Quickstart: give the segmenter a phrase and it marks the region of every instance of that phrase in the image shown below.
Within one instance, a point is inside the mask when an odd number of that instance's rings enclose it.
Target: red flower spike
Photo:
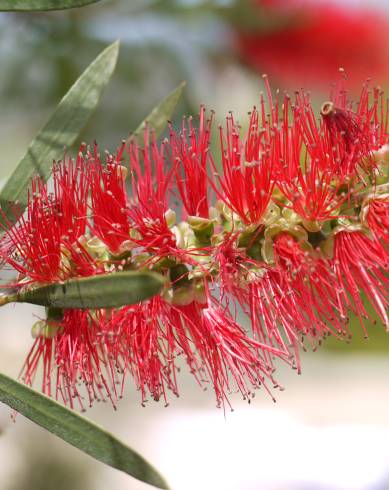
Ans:
[[[70,267],[67,260],[62,260],[65,255],[71,255],[81,270],[86,266],[86,272],[90,272],[90,258],[88,264],[83,258],[83,254],[74,253],[73,246],[81,235],[85,233],[87,218],[86,208],[88,187],[88,177],[83,166],[82,158],[79,154],[76,164],[70,159],[53,168],[53,180],[54,190],[53,194],[48,193],[46,185],[38,178],[34,179],[28,198],[27,214],[19,219],[16,225],[6,230],[8,246],[2,249],[2,259],[24,276],[28,276],[32,281],[41,282],[52,282],[62,280],[70,274]],[[8,249],[8,255],[3,252]],[[11,249],[13,253],[9,254]]]
[[[51,338],[40,337],[36,339],[24,364],[21,375],[26,384],[32,385],[40,363],[43,364],[42,392],[59,400],[73,408],[75,398],[81,408],[85,409],[84,391],[80,389],[80,380],[84,385],[89,407],[96,400],[104,400],[108,398],[114,406],[118,397],[116,389],[117,378],[123,375],[116,361],[109,353],[109,344],[101,332],[105,320],[103,314],[93,318],[87,310],[66,310],[62,321],[58,322],[56,335]]]
[[[239,284],[243,276],[248,273],[248,269],[249,259],[246,255],[244,249],[239,249],[237,245],[238,233],[230,233],[223,236],[224,240],[215,247],[213,257],[215,268],[218,267],[219,271],[217,278],[217,283],[221,292],[221,299],[226,295],[231,294],[238,298],[241,293],[241,288]]]
[[[127,198],[125,182],[127,169],[122,164],[122,158],[125,147],[125,143],[123,143],[116,156],[110,155],[107,156],[107,165],[103,166],[101,162],[97,157],[95,149],[94,165],[91,166],[90,174],[91,190],[91,206],[93,221],[92,229],[95,235],[99,237],[110,249],[114,253],[120,251],[120,247],[123,242],[129,239],[129,232],[130,228],[129,224],[127,208]]]
[[[333,288],[334,276],[329,262],[319,257],[314,258],[308,253],[303,251],[294,238],[287,234],[281,234],[275,238],[274,246],[275,268],[269,268],[264,274],[263,278],[251,283],[248,291],[249,295],[250,314],[254,333],[263,342],[289,351],[295,357],[296,367],[300,372],[299,348],[302,337],[306,337],[314,349],[318,346],[323,338],[329,334],[338,335],[344,335],[348,333],[338,303],[338,296]]]
[[[313,148],[320,152],[316,155],[322,163],[322,171],[330,170],[337,174],[338,178],[343,178],[354,175],[358,167],[370,172],[373,165],[372,152],[381,148],[385,141],[385,130],[383,126],[383,120],[387,118],[387,111],[378,97],[377,88],[371,93],[368,83],[365,84],[355,110],[348,98],[345,90],[343,81],[339,80],[335,85],[330,100],[323,104],[321,110],[321,123],[318,127],[311,104],[310,97],[303,92],[297,94],[293,109],[294,117],[297,121],[298,127],[308,151]]]
[[[223,406],[228,400],[228,396],[234,389],[232,382],[245,399],[249,398],[253,390],[258,389],[261,385],[270,393],[265,380],[270,377],[271,383],[276,384],[272,378],[273,367],[268,365],[260,353],[263,351],[267,351],[274,355],[282,356],[283,352],[250,339],[236,322],[222,309],[211,307],[199,310],[194,303],[181,309],[187,310],[187,326],[196,348],[215,390],[218,406]]]
[[[183,120],[181,133],[177,135],[170,124],[170,147],[172,154],[172,159],[177,161],[176,172],[176,182],[186,213],[191,216],[198,216],[204,218],[208,218],[209,209],[208,200],[208,189],[207,166],[211,129],[213,117],[213,111],[210,118],[206,120],[206,115],[205,106],[200,106],[200,117],[198,129],[194,128],[192,118],[189,118],[188,124]]]
[[[354,194],[365,184],[366,177],[358,179],[362,169],[374,179],[373,170],[376,166],[372,153],[385,145],[387,125],[387,110],[382,101],[382,95],[377,89],[370,93],[366,84],[362,92],[356,112],[352,110],[341,82],[334,89],[333,102],[326,102],[322,107],[322,120],[319,126],[314,114],[309,95],[304,92],[297,92],[295,103],[291,106],[289,97],[285,95],[283,104],[282,129],[278,131],[278,136],[274,136],[275,146],[273,159],[275,168],[276,185],[290,203],[285,206],[290,207],[306,221],[324,221],[336,218],[342,205],[349,202]],[[359,180],[359,184],[350,184],[350,177]],[[290,110],[293,116],[290,124]]]
[[[220,127],[220,142],[222,154],[222,175],[218,173],[215,163],[213,166],[220,188],[212,184],[218,197],[233,211],[239,216],[243,223],[247,225],[259,223],[264,214],[271,199],[274,184],[272,177],[272,159],[266,131],[261,127],[269,127],[268,123],[262,118],[260,127],[258,111],[254,108],[251,114],[248,132],[243,141],[240,136],[240,130],[231,114],[227,119],[225,131]]]
[[[373,306],[387,330],[389,330],[389,320],[386,312],[389,302],[388,255],[379,244],[371,240],[363,233],[359,231],[348,232],[343,230],[335,235],[333,269],[336,275],[337,283],[336,291],[339,298],[338,302],[343,311],[345,317],[348,309],[354,312],[358,316],[366,336],[367,332],[362,319],[368,317],[361,295],[361,291],[365,293],[366,297]]]
[[[300,370],[299,350],[306,342],[314,348],[329,335],[348,338],[347,317],[350,311],[358,315],[362,325],[367,313],[363,303],[363,292],[388,330],[389,260],[387,179],[388,115],[381,91],[364,88],[358,106],[352,107],[341,84],[335,87],[330,103],[324,106],[320,123],[316,120],[308,93],[299,92],[293,105],[287,95],[274,101],[265,76],[268,104],[262,94],[259,109],[251,112],[249,130],[243,138],[232,115],[228,116],[226,130],[220,130],[222,172],[211,179],[207,175],[207,158],[216,172],[216,164],[208,151],[211,123],[201,108],[199,131],[184,121],[181,134],[173,133],[159,146],[146,126],[143,147],[133,141],[128,148],[132,194],[127,197],[124,181],[123,146],[103,164],[96,147],[53,169],[53,193],[37,178],[33,183],[26,214],[6,232],[1,253],[5,261],[21,273],[16,288],[117,270],[121,267],[158,270],[171,281],[161,295],[138,304],[107,310],[65,310],[61,319],[52,319],[58,312],[49,310],[49,320],[34,325],[33,334],[38,336],[22,370],[26,383],[32,384],[39,365],[43,366],[43,391],[74,407],[75,401],[82,407],[98,399],[110,399],[113,406],[123,393],[126,377],[131,374],[144,404],[149,397],[168,403],[169,392],[178,395],[179,357],[183,358],[200,387],[214,386],[218,406],[230,406],[229,395],[236,390],[249,400],[255,388],[273,383],[274,360],[280,358]],[[170,209],[169,198],[178,193],[184,199],[185,213],[199,218],[174,225],[176,212]],[[206,222],[205,241],[196,240],[212,203],[206,187],[207,179],[224,206],[212,210],[212,225]],[[252,322],[250,336],[237,323],[238,310]],[[117,263],[125,240],[133,241],[133,252]]]
[[[298,310],[293,316],[296,302],[293,296],[294,292],[285,278],[285,273],[260,262],[253,260],[245,255],[244,249],[239,249],[236,244],[237,234],[231,234],[216,248],[215,263],[219,263],[219,275],[215,281],[220,288],[222,301],[228,305],[229,309],[236,308],[236,302],[240,306],[244,313],[250,318],[254,337],[260,342],[278,349],[286,354],[292,349],[293,355],[298,353],[300,332],[296,330],[296,319],[301,314]],[[264,358],[270,367],[273,363],[272,356],[264,351]],[[291,297],[291,304],[284,305]]]
[[[64,230],[59,222],[57,209],[55,205],[50,204],[45,185],[37,179],[32,182],[32,189],[28,199],[29,203],[27,211],[27,217],[22,216],[16,226],[6,233],[14,248],[14,253],[9,257],[2,257],[7,263],[24,276],[29,276],[32,281],[49,282],[60,279],[66,271],[61,271],[60,263],[61,249],[61,237]]]
[[[250,309],[250,316],[254,337],[267,345],[273,346],[290,353],[290,357],[295,358],[295,366],[301,373],[300,357],[299,359],[300,337],[303,335],[305,327],[305,320],[298,306],[298,296],[290,287],[288,283],[283,276],[277,269],[272,270],[268,270],[262,279],[249,285],[248,298]],[[298,329],[295,325],[299,325]]]
[[[117,344],[116,348],[123,361],[123,365],[132,376],[141,395],[142,405],[147,401],[148,392],[156,402],[162,398],[167,406],[168,401],[167,390],[178,396],[178,390],[176,377],[177,369],[175,358],[177,354],[177,347],[174,336],[171,332],[171,320],[168,316],[166,311],[168,307],[162,299],[158,297],[142,304],[126,307],[114,313],[109,327],[117,333]]]
[[[116,332],[117,345],[113,350],[123,358],[123,363],[134,378],[142,398],[142,403],[146,402],[148,393],[157,401],[162,398],[167,405],[169,391],[178,396],[177,374],[179,370],[176,359],[183,354],[191,372],[201,386],[205,386],[210,382],[214,387],[218,405],[224,405],[228,400],[229,393],[236,387],[246,399],[251,392],[262,384],[266,387],[265,377],[272,380],[272,368],[267,363],[262,353],[283,357],[284,353],[275,348],[269,347],[249,338],[222,307],[206,307],[195,302],[187,306],[173,306],[157,297],[145,303],[124,308],[114,313],[108,328]]]
[[[338,158],[334,149],[328,149],[322,136],[322,132],[316,123],[310,101],[305,94],[298,94],[296,104],[291,107],[289,96],[284,97],[283,108],[282,125],[275,143],[273,161],[274,161],[276,186],[288,200],[292,209],[304,219],[308,221],[324,221],[335,217],[340,206],[348,199],[349,195],[340,196],[339,191],[344,183],[344,177],[339,167]],[[289,120],[289,113],[292,108],[293,118],[292,125]]]
[[[335,278],[330,262],[320,256],[320,252],[304,251],[296,239],[286,233],[281,233],[274,239],[274,252],[275,264],[285,276],[296,296],[298,296],[301,310],[308,321],[307,325],[308,329],[302,326],[302,331],[308,335],[321,337],[327,333],[342,333],[344,329],[344,320],[340,315],[337,296],[333,286]]]
[[[140,234],[140,238],[133,238],[134,242],[148,251],[153,251],[160,257],[174,253],[176,249],[176,243],[175,238],[168,226],[164,215],[168,209],[168,200],[172,183],[172,177],[175,170],[174,166],[166,171],[165,153],[166,143],[162,143],[160,149],[157,145],[154,134],[150,135],[149,129],[146,125],[144,136],[144,148],[133,142],[129,146],[130,168],[133,178],[132,184],[133,194],[133,202],[128,211],[129,218],[133,228]]]
[[[388,194],[369,200],[366,220],[370,230],[378,241],[383,243],[386,247],[387,252],[388,251],[389,243],[389,195]]]
[[[369,82],[365,83],[355,111],[347,97],[343,82],[339,81],[335,86],[331,100],[323,104],[321,110],[324,132],[324,138],[328,141],[327,148],[337,148],[342,160],[343,171],[347,170],[348,174],[352,173],[359,167],[369,172],[374,164],[372,157],[373,150],[378,150],[384,143],[382,122],[387,118],[386,111],[379,99],[379,88],[374,89],[373,94],[369,88]],[[345,167],[345,160],[351,156],[352,160]]]
[[[58,214],[61,219],[61,226],[68,234],[61,236],[69,243],[75,242],[85,231],[87,223],[87,197],[89,190],[89,184],[88,171],[84,165],[84,161],[80,152],[74,163],[72,159],[64,158],[63,162],[53,167],[53,176],[54,192],[53,201],[58,209]]]

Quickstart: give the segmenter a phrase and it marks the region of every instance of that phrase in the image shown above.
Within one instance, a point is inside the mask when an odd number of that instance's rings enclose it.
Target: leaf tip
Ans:
[[[115,62],[116,62],[119,52],[121,43],[120,39],[117,39],[117,40],[110,44],[105,50],[107,52],[111,52],[114,58],[115,58]]]

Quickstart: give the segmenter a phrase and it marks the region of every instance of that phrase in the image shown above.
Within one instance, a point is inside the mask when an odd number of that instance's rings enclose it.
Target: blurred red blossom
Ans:
[[[261,8],[260,16],[266,17],[269,13],[279,19],[279,25],[275,22],[272,29],[264,29],[261,21],[256,29],[251,25],[247,28],[240,24],[235,30],[236,47],[242,59],[256,70],[268,73],[285,87],[298,86],[325,87],[332,78],[335,71],[340,67],[344,67],[350,78],[349,89],[356,90],[366,77],[385,79],[389,72],[387,60],[389,52],[387,38],[389,20],[384,15],[370,9],[338,5],[328,1],[324,2],[302,1],[252,0],[251,7],[254,11]]]

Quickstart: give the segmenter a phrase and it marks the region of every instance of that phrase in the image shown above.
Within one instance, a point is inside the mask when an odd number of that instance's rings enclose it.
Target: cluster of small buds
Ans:
[[[82,406],[108,397],[114,405],[123,392],[125,379],[131,375],[144,403],[148,397],[168,403],[168,392],[178,395],[178,372],[185,363],[201,387],[214,386],[218,406],[229,404],[229,395],[237,390],[248,400],[257,388],[279,387],[273,376],[277,358],[300,371],[299,349],[309,346],[315,349],[328,335],[349,339],[348,320],[351,311],[358,317],[366,334],[366,302],[370,302],[384,326],[389,330],[387,311],[389,296],[389,182],[388,110],[382,91],[365,85],[356,106],[349,102],[342,81],[337,84],[316,118],[307,92],[297,92],[293,101],[288,94],[274,100],[265,76],[266,96],[262,94],[259,107],[251,110],[247,132],[243,134],[231,113],[220,133],[219,148],[213,153],[210,145],[214,115],[201,106],[198,127],[188,118],[177,133],[170,124],[169,135],[160,145],[146,126],[142,146],[134,140],[103,160],[96,147],[82,146],[76,159],[67,158],[53,167],[53,192],[39,178],[33,181],[26,214],[6,229],[1,248],[2,260],[20,274],[11,286],[22,289],[79,277],[129,270],[158,272],[166,278],[166,287],[160,294],[140,303],[119,308],[92,309],[47,309],[47,317],[34,325],[32,333],[35,340],[21,373],[26,383],[33,384],[39,365],[43,364],[42,391],[74,406],[74,398]],[[237,323],[238,310],[246,317],[247,330]],[[220,162],[213,157],[220,153]]]

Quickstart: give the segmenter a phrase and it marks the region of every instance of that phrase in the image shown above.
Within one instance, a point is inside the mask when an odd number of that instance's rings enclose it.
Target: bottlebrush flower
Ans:
[[[208,202],[208,191],[207,168],[213,113],[207,120],[205,107],[200,107],[200,115],[198,129],[194,129],[193,119],[189,118],[188,123],[184,120],[182,126],[181,134],[177,135],[170,124],[170,147],[172,154],[172,158],[177,161],[176,170],[176,182],[183,205],[186,211],[189,216],[197,216],[203,218],[208,218],[209,207]]]
[[[115,157],[108,155],[106,167],[102,165],[95,144],[92,160],[90,164],[91,209],[93,218],[93,233],[99,238],[115,253],[120,253],[120,247],[128,238],[130,226],[127,210],[127,197],[125,187],[127,168],[121,164],[125,147],[124,142]]]
[[[388,247],[389,245],[389,194],[384,194],[380,195],[371,195],[364,204],[362,212],[368,227],[378,242],[384,244]]]
[[[363,174],[371,175],[376,166],[376,155],[384,146],[387,133],[386,109],[380,93],[375,89],[371,91],[367,82],[364,86],[355,110],[347,95],[342,78],[335,85],[330,100],[322,105],[320,122],[318,122],[313,111],[309,95],[304,92],[298,92],[293,103],[288,95],[284,96],[283,105],[282,126],[278,131],[279,135],[276,140],[277,150],[275,169],[277,187],[289,202],[293,210],[307,222],[325,221],[335,217],[355,193],[364,186]],[[290,112],[293,112],[293,124],[289,125]]]
[[[16,292],[87,275],[114,274],[125,269],[136,271],[152,270],[162,275],[166,285],[160,294],[140,303],[117,307],[58,309],[47,301],[47,318],[37,322],[31,330],[35,341],[21,373],[26,383],[32,384],[39,368],[43,365],[43,391],[73,406],[76,399],[82,408],[100,399],[109,399],[115,406],[128,378],[132,378],[144,404],[149,397],[169,403],[169,392],[179,395],[179,370],[186,365],[201,387],[213,386],[218,406],[230,407],[230,395],[236,391],[248,400],[257,388],[279,387],[273,374],[279,360],[301,370],[300,349],[316,348],[330,335],[349,339],[348,319],[351,312],[357,315],[366,334],[367,301],[374,307],[382,324],[389,330],[387,311],[389,299],[388,268],[388,146],[387,109],[382,92],[365,85],[357,105],[350,103],[342,82],[336,86],[317,119],[306,92],[273,99],[268,82],[265,78],[267,101],[263,95],[258,108],[251,110],[246,134],[230,113],[225,129],[221,127],[217,153],[210,148],[212,120],[201,107],[199,126],[185,120],[179,134],[170,126],[170,137],[160,144],[146,125],[142,146],[136,141],[121,145],[116,154],[106,154],[104,164],[95,145],[93,149],[82,147],[75,162],[67,158],[53,169],[53,193],[39,178],[33,181],[26,214],[14,225],[9,224],[0,249],[3,261],[19,272],[19,278],[11,284]],[[247,331],[237,323],[238,311],[245,317]],[[184,211],[176,200],[180,195]]]
[[[136,244],[142,247],[147,251],[155,253],[157,257],[167,256],[176,250],[176,243],[174,235],[169,227],[165,216],[168,210],[168,204],[174,171],[174,166],[167,168],[164,142],[159,148],[153,134],[149,133],[147,125],[144,132],[144,149],[135,142],[131,142],[128,150],[132,177],[133,205],[128,208],[127,212],[133,229],[139,236],[133,239]]]
[[[223,405],[232,391],[238,389],[244,397],[248,397],[252,391],[262,385],[266,388],[266,378],[271,376],[272,370],[260,354],[265,351],[273,355],[283,355],[280,351],[249,338],[240,326],[219,306],[210,303],[204,304],[194,301],[187,305],[173,305],[157,297],[141,305],[129,306],[113,314],[110,323],[111,330],[119,333],[115,336],[119,351],[126,348],[127,353],[122,352],[125,365],[134,378],[142,397],[142,403],[147,400],[148,391],[156,401],[161,398],[168,403],[168,389],[178,397],[177,375],[180,369],[179,360],[182,356],[201,387],[205,387],[211,382],[215,390],[218,405]]]
[[[384,79],[388,73],[386,60],[388,50],[384,41],[388,26],[386,17],[371,10],[335,5],[330,2],[302,1],[298,2],[266,0],[266,8],[262,6],[265,0],[253,0],[250,2],[251,15],[247,16],[252,22],[245,28],[241,23],[233,27],[235,33],[234,37],[237,51],[243,60],[254,69],[271,74],[279,83],[288,88],[301,85],[325,88],[338,67],[344,67],[350,75],[349,86],[352,90],[356,90],[369,73],[374,78]],[[274,27],[263,29],[259,20],[256,28],[253,22],[256,16],[260,19],[270,14]],[[243,7],[237,1],[237,13]]]
[[[75,252],[74,245],[77,241],[86,231],[88,182],[89,178],[83,167],[82,172],[83,158],[80,153],[75,161],[65,158],[64,163],[53,167],[53,184],[54,190],[51,194],[44,183],[38,179],[33,180],[28,199],[27,214],[22,216],[14,227],[9,224],[5,230],[7,236],[3,240],[6,245],[3,249],[3,259],[17,271],[21,274],[21,280],[25,280],[37,282],[50,282],[62,280],[73,274],[72,270],[77,269],[77,275],[89,275],[93,269],[91,265],[91,259],[80,244]]]
[[[264,114],[260,117],[256,108],[251,113],[248,132],[243,142],[241,138],[239,128],[236,124],[232,114],[227,118],[226,130],[220,129],[220,144],[222,155],[222,171],[220,175],[215,164],[213,166],[220,189],[214,184],[215,191],[218,196],[246,225],[259,223],[270,202],[274,181],[272,177],[272,167],[270,143],[271,139],[269,134],[271,127]]]
[[[362,230],[348,231],[346,229],[335,234],[334,241],[334,250],[333,267],[337,276],[338,292],[340,299],[339,303],[343,309],[344,317],[348,308],[360,318],[360,324],[364,325],[363,318],[369,318],[361,296],[361,290],[366,296],[375,309],[385,327],[389,332],[389,321],[387,313],[389,298],[389,281],[387,273],[389,268],[388,253],[383,247],[369,239]]]
[[[43,365],[42,384],[42,392],[59,400],[73,408],[76,401],[83,410],[95,401],[109,399],[115,407],[118,396],[117,383],[122,374],[116,358],[110,354],[110,344],[112,340],[108,335],[105,326],[106,321],[105,313],[97,312],[92,313],[87,310],[73,310],[57,311],[54,317],[49,309],[48,319],[38,321],[34,326],[32,331],[35,341],[28,355],[21,372],[22,379],[28,384],[32,384],[41,363]],[[79,388],[82,382],[87,396],[86,401],[84,390]]]

